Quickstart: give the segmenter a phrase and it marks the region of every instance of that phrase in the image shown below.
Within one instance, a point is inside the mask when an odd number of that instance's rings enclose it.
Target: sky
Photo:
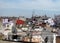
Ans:
[[[59,15],[60,13],[60,0],[0,0],[0,16],[20,16],[31,17],[34,10],[34,13],[35,11],[34,15],[45,15],[46,14],[48,16],[53,17],[55,15]]]

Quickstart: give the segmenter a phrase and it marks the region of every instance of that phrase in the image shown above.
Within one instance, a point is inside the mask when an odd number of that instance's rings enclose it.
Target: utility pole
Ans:
[[[33,28],[33,21],[32,21],[31,25],[30,34],[30,42],[32,42],[32,31],[31,31]],[[32,18],[31,19],[33,20],[33,17],[35,13],[34,9],[32,12]]]

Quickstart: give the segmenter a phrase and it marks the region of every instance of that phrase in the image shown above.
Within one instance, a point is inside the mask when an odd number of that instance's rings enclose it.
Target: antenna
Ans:
[[[32,13],[32,18],[34,16],[35,12],[35,10],[33,10]]]

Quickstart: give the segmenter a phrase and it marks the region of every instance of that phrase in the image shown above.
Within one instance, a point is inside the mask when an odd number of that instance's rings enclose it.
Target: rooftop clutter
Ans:
[[[44,42],[44,37],[42,37],[42,31],[46,31],[47,25],[49,25],[50,27],[56,24],[55,23],[54,20],[46,16],[38,16],[36,17],[36,16],[33,16],[33,17],[29,18],[28,19],[24,17],[17,17],[13,19],[9,19],[9,18],[7,18],[2,20],[3,21],[2,24],[4,28],[4,35],[5,35],[5,38],[9,39],[7,37],[9,37],[9,35],[18,35],[18,36],[21,36],[21,37],[19,37],[20,39],[24,41],[31,41],[34,42],[35,40],[36,42],[40,42],[40,39],[42,40],[41,43]],[[22,37],[22,39],[21,38]],[[40,37],[38,38],[38,37]],[[39,39],[39,38],[41,38]],[[24,39],[23,39],[24,38]]]

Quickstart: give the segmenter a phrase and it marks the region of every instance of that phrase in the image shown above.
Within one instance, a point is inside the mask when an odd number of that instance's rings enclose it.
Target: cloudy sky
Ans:
[[[60,0],[0,0],[0,16],[20,16],[31,17],[33,10],[35,11],[35,15],[45,15],[45,14],[52,17],[55,15],[60,14]]]

